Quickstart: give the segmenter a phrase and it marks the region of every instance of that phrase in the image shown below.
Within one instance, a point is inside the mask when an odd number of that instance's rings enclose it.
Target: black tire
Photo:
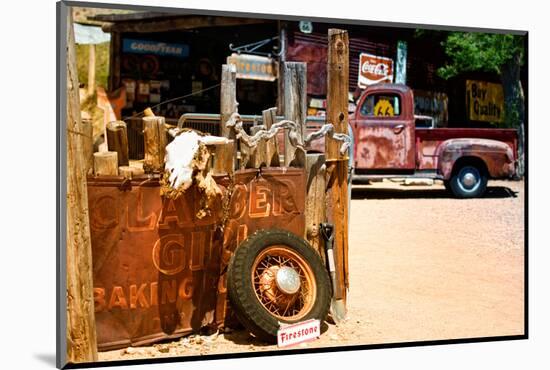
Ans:
[[[450,180],[443,180],[443,184],[447,192],[452,193],[452,190],[450,184]]]
[[[243,242],[236,250],[229,264],[228,271],[228,294],[231,305],[242,324],[258,338],[266,342],[273,343],[277,342],[277,332],[280,326],[278,322],[291,323],[314,319],[324,320],[328,313],[332,292],[329,275],[320,257],[306,241],[289,232],[275,229],[257,231]],[[269,268],[263,268],[259,262],[277,258],[280,251],[291,256],[290,260],[298,266],[296,270],[304,273],[310,280],[300,278],[299,298],[293,298],[293,311],[303,303],[302,307],[297,314],[281,317],[270,311],[264,303],[272,289],[278,289],[272,278],[268,292],[260,292],[267,285],[258,283]],[[258,272],[258,276],[253,283],[252,269]],[[304,298],[301,294],[306,291],[310,299]],[[307,289],[303,288],[309,284],[314,284],[314,290],[312,285]],[[280,290],[277,290],[275,296],[279,296]],[[278,268],[274,263],[270,268]],[[296,295],[286,295],[283,297],[293,297]]]
[[[473,198],[480,197],[485,193],[488,180],[487,174],[485,170],[477,166],[470,164],[465,164],[455,169],[449,183],[450,189],[455,196],[459,198]]]

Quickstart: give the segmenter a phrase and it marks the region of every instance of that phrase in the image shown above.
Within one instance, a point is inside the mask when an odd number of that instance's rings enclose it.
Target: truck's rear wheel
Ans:
[[[473,165],[467,164],[458,168],[454,171],[449,183],[449,187],[454,195],[459,198],[473,198],[482,196],[486,189],[488,178],[486,173],[487,172]]]
[[[329,276],[320,257],[306,241],[286,231],[278,230],[262,230],[255,233],[242,243],[236,250],[228,268],[228,293],[231,304],[241,323],[259,338],[267,342],[276,342],[280,323],[293,323],[313,319],[324,320],[328,312],[331,296],[331,288]]]

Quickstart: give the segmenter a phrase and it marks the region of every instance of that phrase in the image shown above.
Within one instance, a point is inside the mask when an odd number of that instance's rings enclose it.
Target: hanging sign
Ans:
[[[471,80],[466,80],[466,101],[470,120],[475,121],[502,123],[504,118],[504,102],[502,85],[488,82]]]
[[[261,56],[242,54],[233,54],[227,58],[227,64],[235,64],[237,68],[237,73],[236,77],[240,79],[246,79],[268,81],[273,81],[277,79],[278,73],[278,63],[273,58]]]
[[[358,86],[363,89],[369,85],[380,83],[389,83],[393,82],[394,67],[392,58],[383,57],[365,53],[361,53],[359,61]]]
[[[127,39],[123,39],[122,51],[126,53],[145,54],[150,54],[164,56],[170,56],[184,58],[189,55],[189,46],[185,44],[178,44],[144,40]]]

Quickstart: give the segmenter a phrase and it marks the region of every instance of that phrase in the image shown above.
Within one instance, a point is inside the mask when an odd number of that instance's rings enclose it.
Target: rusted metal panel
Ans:
[[[235,172],[234,183],[229,210],[228,219],[224,230],[223,245],[220,268],[220,282],[218,286],[218,301],[216,313],[216,321],[217,325],[223,325],[226,317],[232,317],[228,311],[226,280],[227,266],[234,251],[238,245],[257,230],[275,228],[287,230],[299,236],[304,235],[305,225],[305,172],[302,168],[270,167],[260,169],[248,169]],[[225,185],[229,185],[226,181]]]
[[[439,158],[438,171],[446,180],[451,177],[453,167],[456,161],[463,157],[475,157],[481,159],[487,167],[490,178],[507,178],[512,177],[515,173],[515,156],[510,146],[505,143],[499,141],[486,139],[450,139],[441,144],[436,152]]]
[[[196,331],[202,327],[213,323],[216,304],[216,289],[219,277],[219,264],[222,238],[218,234],[219,211],[198,220],[195,215],[200,208],[199,194],[192,188],[177,200],[163,200],[160,195],[158,178],[149,178],[145,176],[130,181],[119,178],[88,178],[88,190],[93,262],[94,298],[99,349],[104,350],[132,345],[141,345],[167,338],[176,337]]]
[[[130,181],[119,177],[88,177],[88,191],[92,244],[94,297],[98,343],[100,351],[132,345],[143,345],[196,332],[202,327],[224,323],[227,312],[227,300],[225,274],[230,258],[237,245],[256,230],[272,228],[284,229],[301,236],[305,227],[305,174],[302,168],[263,168],[235,172],[233,184],[227,176],[214,178],[226,196],[230,185],[232,189],[228,210],[223,210],[223,201],[215,205],[211,215],[198,219],[196,215],[201,208],[199,192],[193,186],[176,200],[160,198],[159,177],[140,176]],[[228,219],[223,233],[221,224],[226,211]]]
[[[513,156],[513,161],[517,160],[517,132],[513,129],[490,129],[446,128],[440,129],[416,129],[417,159],[417,169],[424,170],[438,169],[442,166],[438,163],[440,159],[439,155],[442,151],[442,146],[450,140],[473,140],[472,143],[476,140],[488,140],[500,143],[505,145],[502,150],[506,147],[510,149]],[[491,176],[496,177],[511,177],[509,173],[510,169],[505,169],[505,176],[497,175],[501,172],[495,170],[491,172]],[[506,161],[499,164],[497,167],[507,163]],[[472,151],[470,155],[477,156]],[[492,168],[496,167],[486,164]],[[464,146],[467,142],[462,142]]]
[[[411,90],[402,85],[394,85],[380,84],[370,86],[366,93],[362,95],[358,103],[358,108],[352,119],[352,123],[355,130],[356,168],[374,170],[382,169],[411,170],[415,169],[415,132],[412,102],[412,94]],[[369,96],[379,95],[399,96],[400,106],[399,115],[391,116],[365,116],[361,108]]]

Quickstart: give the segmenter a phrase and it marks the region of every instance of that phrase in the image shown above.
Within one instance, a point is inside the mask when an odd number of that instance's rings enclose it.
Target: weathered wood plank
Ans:
[[[92,260],[86,173],[86,160],[83,155],[83,133],[80,115],[79,92],[79,86],[77,74],[72,13],[69,9],[67,21],[67,108],[67,170],[66,221],[67,225],[66,244],[66,294],[67,326],[66,331],[67,349],[67,361],[75,363],[97,361],[97,343],[94,308],[92,274]]]
[[[324,262],[325,258],[325,248],[323,239],[320,233],[319,225],[326,220],[325,196],[326,184],[326,173],[325,158],[324,154],[317,154],[307,154],[306,159],[306,188],[305,225],[306,225],[304,237],[319,254]]]
[[[143,117],[144,137],[144,150],[145,154],[144,163],[144,169],[146,173],[158,172],[162,172],[164,168],[165,149],[167,144],[167,137],[164,117],[159,116]]]
[[[118,156],[117,152],[113,151],[108,151],[106,152],[98,152],[94,153],[94,174],[97,176],[118,176]]]
[[[299,128],[299,135],[303,143],[303,136],[305,132],[305,122],[307,110],[306,100],[307,84],[307,64],[299,62],[285,62],[283,65],[284,91],[284,115],[286,119],[296,122]],[[305,163],[305,152],[291,145],[288,135],[288,131],[285,134],[285,166],[289,166],[292,162],[293,167],[304,167]]]
[[[337,274],[340,290],[343,294],[342,299],[346,299],[346,288],[348,284],[347,274],[348,270],[348,186],[347,182],[348,170],[348,154],[343,155],[339,152],[340,142],[327,137],[325,141],[328,180],[327,197],[327,220],[334,224],[334,250]],[[347,133],[348,111],[348,86],[349,62],[348,33],[342,30],[334,29],[329,29],[328,36],[328,45],[329,43],[327,70],[327,122],[332,123],[336,133]]]
[[[277,135],[271,139],[267,141],[266,146],[266,165],[273,167],[279,167],[280,163],[278,147],[278,139]],[[262,112],[263,119],[263,123],[268,131],[276,121],[277,108],[270,108]]]
[[[121,121],[113,121],[108,123],[107,124],[107,145],[109,151],[117,152],[118,162],[118,166],[127,166],[129,163],[128,142],[127,127],[125,122]]]
[[[220,115],[221,135],[227,138],[235,141],[235,145],[233,148],[233,164],[237,167],[237,144],[234,131],[227,128],[225,124],[229,119],[233,113],[237,111],[236,88],[236,76],[237,70],[235,64],[224,64],[222,67],[222,72],[220,94]],[[225,150],[231,147],[225,146]]]
[[[235,167],[234,162],[235,142],[234,140],[231,140],[226,144],[207,145],[209,150],[213,156],[212,171],[213,175],[232,175]]]

